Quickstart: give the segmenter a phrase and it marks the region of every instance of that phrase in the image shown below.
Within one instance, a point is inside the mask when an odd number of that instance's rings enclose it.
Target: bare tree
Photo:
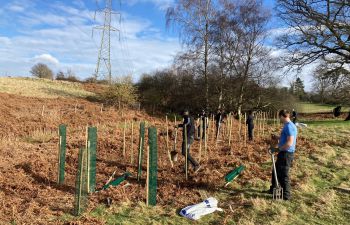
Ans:
[[[209,60],[211,45],[210,40],[212,21],[214,20],[215,16],[214,4],[212,0],[178,0],[176,7],[170,7],[167,11],[166,17],[167,19],[167,26],[170,27],[170,25],[178,25],[180,29],[180,36],[183,44],[187,46],[192,54],[196,56],[202,63],[202,67],[201,72],[204,78],[205,82],[205,102],[207,110],[209,106],[209,94],[208,71]]]
[[[52,79],[53,79],[53,73],[51,69],[45,64],[41,63],[37,63],[39,64],[34,65],[31,70],[30,73],[34,76],[39,78]]]
[[[317,68],[313,76],[314,77],[313,88],[316,93],[319,97],[322,103],[350,104],[350,80],[349,71],[342,69],[337,68],[335,69],[331,69],[329,64],[324,62]]]
[[[257,0],[238,1],[227,1],[223,1],[223,10],[219,13],[218,32],[221,32],[219,40],[217,43],[216,48],[220,61],[224,60],[226,61],[219,66],[223,66],[226,75],[231,77],[234,83],[231,85],[238,86],[236,95],[234,95],[238,113],[241,112],[247,85],[253,81],[259,83],[263,83],[264,76],[270,76],[271,67],[266,67],[267,64],[271,63],[269,50],[265,47],[263,43],[266,33],[266,26],[269,19],[269,12],[263,7],[262,2]]]
[[[279,39],[279,43],[281,47],[288,49],[291,56],[288,62],[289,65],[300,67],[316,61],[320,59],[324,60],[329,63],[335,64],[338,69],[345,68],[344,65],[350,63],[350,2],[347,0],[278,0],[276,8],[278,15],[288,27],[286,29],[284,33]]]

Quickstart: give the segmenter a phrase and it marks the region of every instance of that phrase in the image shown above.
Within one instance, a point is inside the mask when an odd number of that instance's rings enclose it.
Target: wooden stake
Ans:
[[[166,114],[166,148],[169,149],[169,131],[168,122],[168,118]]]
[[[201,161],[202,149],[202,145],[203,129],[203,122],[202,117],[200,117],[200,121],[199,128],[200,129],[199,132],[200,139],[199,142],[199,162]]]
[[[131,122],[131,163],[132,165],[134,160],[133,153],[133,144],[134,146],[133,140],[134,136],[133,138],[134,134],[133,129],[133,119]]]
[[[57,169],[58,173],[57,178],[57,183],[59,183],[60,177],[60,166],[61,162],[60,160],[61,148],[62,138],[59,134],[58,152],[58,171]]]
[[[124,159],[126,155],[126,124],[127,124],[125,119],[124,123],[123,136],[123,155]]]
[[[183,129],[185,129],[184,133],[185,135],[184,139],[185,137],[185,177],[187,181],[188,179],[188,147],[187,132],[187,125],[185,125]]]
[[[169,160],[172,168],[173,168],[174,164],[173,166],[173,162],[171,158],[171,155],[169,147],[169,131],[168,122],[168,118],[166,114],[166,147],[168,155]]]
[[[204,154],[206,158],[207,148],[207,142],[208,136],[207,138],[208,132],[207,133],[208,127],[208,117],[205,117],[205,119],[204,124],[205,122],[204,126],[205,125],[204,129],[205,127],[204,132]]]
[[[239,115],[239,121],[238,134],[238,138],[240,143],[241,141],[241,134],[242,122],[241,124],[242,116],[244,115],[240,114]]]
[[[264,139],[265,128],[266,118],[266,114],[264,111],[263,116],[262,130],[262,135]]]
[[[212,142],[216,141],[215,140],[216,135],[215,134],[215,126],[214,115],[212,115]]]
[[[244,126],[245,124],[244,129],[244,141],[245,145],[244,145],[246,148],[247,144],[247,126],[246,122],[245,122],[247,118],[247,114],[245,112],[244,121]]]
[[[231,113],[229,113],[227,118],[226,133],[227,138],[230,139],[229,134],[230,136],[230,132],[231,120]]]
[[[211,128],[211,118],[208,118],[207,116],[208,124],[208,129],[206,137],[208,141],[209,140],[210,142],[210,136],[211,132],[210,134]]]
[[[41,112],[42,118],[44,116],[45,106],[44,104],[42,107],[42,114]]]
[[[86,155],[87,161],[87,187],[89,193],[90,191],[90,141],[88,139],[88,125],[86,128],[86,151],[87,157]]]
[[[146,181],[146,204],[148,207],[149,203],[149,176],[150,164],[149,159],[150,161],[149,157],[150,159],[149,153],[150,149],[149,151],[149,146],[147,146],[147,166]]]
[[[233,120],[233,115],[232,115],[230,120],[229,135],[229,144],[231,152],[231,155],[233,155],[231,141],[232,136],[233,122],[234,118]]]

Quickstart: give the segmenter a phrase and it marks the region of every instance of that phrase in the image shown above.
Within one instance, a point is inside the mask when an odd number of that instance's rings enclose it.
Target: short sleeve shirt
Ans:
[[[291,146],[285,151],[291,152],[295,152],[296,146],[297,131],[297,127],[295,126],[293,122],[290,121],[290,122],[284,124],[284,126],[282,130],[279,142],[279,147],[281,147],[286,144],[287,140],[287,139],[289,136],[293,136],[293,142],[292,146]]]

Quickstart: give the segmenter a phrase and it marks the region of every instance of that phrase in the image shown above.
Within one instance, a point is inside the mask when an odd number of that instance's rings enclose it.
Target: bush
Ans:
[[[58,72],[56,76],[56,80],[65,80],[65,74],[61,71],[59,72]]]
[[[98,84],[107,85],[109,84],[109,81],[107,80],[99,80],[97,79],[93,76],[86,78],[84,82],[87,83],[94,83]]]
[[[119,107],[124,106],[129,106],[133,105],[137,103],[138,97],[136,88],[135,88],[130,79],[126,79],[122,81],[112,85],[108,87],[106,91],[101,94],[101,101],[108,105],[117,106]]]
[[[31,70],[30,73],[34,76],[40,78],[49,79],[53,79],[53,73],[51,69],[46,65],[42,63],[37,63],[39,64],[34,65]]]
[[[60,80],[72,82],[80,82],[80,81],[72,71],[73,70],[68,69],[65,75],[62,71],[61,71],[57,73],[56,78],[56,80]]]

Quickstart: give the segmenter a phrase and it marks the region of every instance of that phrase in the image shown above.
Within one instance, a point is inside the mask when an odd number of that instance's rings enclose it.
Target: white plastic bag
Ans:
[[[216,211],[223,211],[222,209],[217,207],[218,202],[215,198],[211,197],[201,203],[194,205],[188,206],[181,210],[179,214],[182,216],[192,220],[197,220],[201,218],[203,216],[212,213]]]
[[[309,126],[307,124],[303,123],[298,123],[298,122],[295,124],[297,127],[306,128]]]

